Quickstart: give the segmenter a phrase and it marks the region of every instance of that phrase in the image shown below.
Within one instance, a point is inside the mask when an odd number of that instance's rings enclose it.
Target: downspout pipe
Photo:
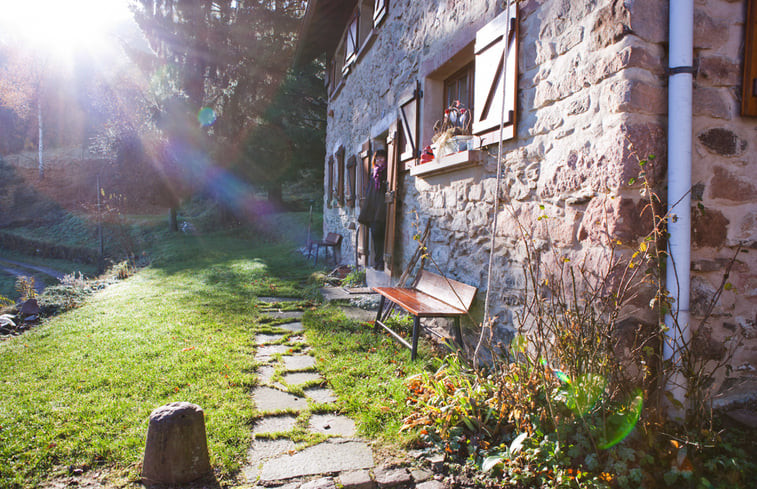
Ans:
[[[667,332],[662,357],[670,367],[666,389],[679,402],[668,412],[671,418],[681,418],[685,414],[687,385],[681,373],[681,353],[690,340],[689,319],[691,239],[692,123],[693,48],[693,0],[670,0],[669,7],[668,129],[668,234],[668,254],[666,268],[666,287],[673,302],[665,320]]]

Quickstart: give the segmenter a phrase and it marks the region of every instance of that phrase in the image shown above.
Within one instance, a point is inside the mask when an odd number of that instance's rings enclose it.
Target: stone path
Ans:
[[[315,367],[315,359],[308,354],[309,348],[302,335],[301,312],[284,312],[268,311],[275,320],[285,319],[292,321],[276,325],[277,330],[255,336],[257,346],[255,358],[258,363],[259,386],[251,393],[261,416],[253,427],[254,438],[243,472],[247,488],[314,489],[355,489],[394,488],[442,489],[449,486],[434,478],[433,472],[403,464],[378,462],[371,447],[366,441],[356,437],[355,421],[336,413],[335,396]],[[270,302],[275,302],[277,298],[265,298]]]

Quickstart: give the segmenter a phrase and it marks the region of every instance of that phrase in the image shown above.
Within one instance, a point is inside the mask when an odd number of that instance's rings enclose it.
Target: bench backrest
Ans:
[[[329,232],[324,240],[325,243],[330,244],[336,245],[340,245],[342,240],[342,236],[336,233]]]
[[[475,297],[477,289],[476,287],[450,279],[423,269],[414,287],[415,289],[438,299],[454,307],[468,311]]]

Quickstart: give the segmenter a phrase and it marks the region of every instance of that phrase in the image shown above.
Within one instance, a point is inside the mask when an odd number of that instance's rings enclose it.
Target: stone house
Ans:
[[[741,337],[731,362],[738,379],[725,382],[721,391],[757,392],[757,157],[757,2],[750,0],[690,0],[687,10],[670,12],[687,3],[638,0],[310,0],[303,24],[298,57],[300,64],[321,56],[327,61],[328,115],[324,191],[324,231],[343,234],[342,255],[346,262],[370,266],[370,240],[356,219],[368,185],[371,153],[383,147],[389,151],[388,212],[385,248],[386,269],[370,279],[396,282],[417,247],[414,237],[429,223],[428,251],[444,275],[478,287],[482,296],[488,288],[496,336],[508,339],[524,284],[524,228],[538,249],[550,250],[575,263],[600,263],[610,240],[633,252],[648,229],[639,177],[639,160],[654,155],[646,171],[657,191],[684,187],[681,195],[667,196],[675,205],[676,236],[689,236],[676,270],[690,269],[690,280],[680,288],[678,306],[695,324],[721,283],[724,268],[741,247],[708,328],[706,349],[717,351],[729,335]],[[432,143],[435,124],[454,100],[460,100],[472,112],[471,137],[446,156],[437,148],[433,161],[421,163],[421,150]],[[682,62],[670,33],[688,29],[694,45],[684,45]],[[690,161],[691,180],[673,181],[668,177],[685,173],[672,165],[679,156]],[[501,206],[496,214],[497,160],[502,151]],[[491,228],[497,217],[492,278],[488,274]],[[688,105],[675,100],[687,85],[694,95]],[[648,310],[635,316],[644,321],[657,322]]]

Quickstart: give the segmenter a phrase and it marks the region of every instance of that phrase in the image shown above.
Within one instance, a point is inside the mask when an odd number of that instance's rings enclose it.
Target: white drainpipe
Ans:
[[[690,198],[692,165],[692,94],[693,72],[693,0],[671,0],[669,4],[669,70],[668,93],[668,212],[672,216],[668,224],[669,240],[666,273],[666,286],[673,300],[672,310],[665,319],[668,332],[663,354],[665,359],[673,361],[677,366],[680,362],[681,346],[690,341],[689,320],[691,232]],[[685,407],[686,382],[679,374],[672,377],[666,387]],[[673,408],[672,417],[678,417],[684,413]]]

